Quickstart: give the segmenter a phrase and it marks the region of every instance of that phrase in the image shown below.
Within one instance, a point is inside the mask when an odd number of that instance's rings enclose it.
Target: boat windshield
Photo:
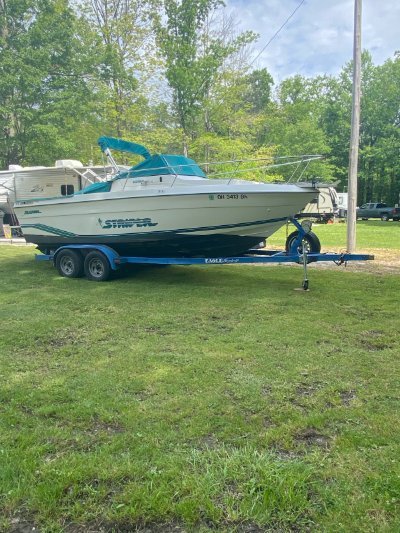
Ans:
[[[156,154],[134,166],[127,171],[121,171],[114,179],[131,178],[139,178],[148,176],[163,175],[183,175],[196,176],[206,178],[204,173],[194,160],[180,155],[164,155]]]

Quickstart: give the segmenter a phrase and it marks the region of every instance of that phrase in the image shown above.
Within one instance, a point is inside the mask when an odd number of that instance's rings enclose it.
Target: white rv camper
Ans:
[[[343,218],[347,216],[348,204],[348,195],[347,191],[342,193],[338,193],[338,201],[339,217]]]
[[[326,184],[317,184],[316,185],[319,191],[315,198],[309,203],[305,207],[295,218],[313,218],[323,222],[327,222],[334,219],[334,218],[338,213],[338,196],[334,187]]]
[[[111,167],[84,167],[79,161],[71,160],[61,160],[56,162],[55,167],[22,167],[18,165],[11,165],[8,170],[0,171],[0,229],[3,223],[15,228],[19,225],[13,209],[14,202],[18,200],[44,198],[70,195],[95,182],[106,180],[112,171]]]

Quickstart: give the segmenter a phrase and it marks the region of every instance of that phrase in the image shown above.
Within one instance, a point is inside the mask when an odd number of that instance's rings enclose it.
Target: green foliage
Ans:
[[[182,129],[184,134],[184,150],[187,151],[188,137],[195,137],[195,124],[201,111],[202,105],[212,89],[216,76],[226,59],[239,50],[245,45],[254,40],[255,36],[252,32],[243,33],[227,41],[221,33],[215,32],[211,26],[211,17],[224,3],[220,0],[192,0],[185,2],[177,0],[164,0],[166,20],[164,25],[160,23],[158,30],[160,48],[165,58],[166,64],[165,74],[172,91],[174,107],[179,125]]]
[[[155,52],[155,44],[153,36],[153,24],[154,4],[153,0],[127,0],[123,2],[116,0],[82,0],[81,10],[83,18],[93,30],[92,39],[97,44],[92,56],[97,68],[96,89],[102,105],[103,133],[123,137],[135,135],[145,122],[143,110],[148,104],[146,81],[156,72],[159,65]]]
[[[270,103],[273,83],[273,78],[265,67],[264,68],[259,70],[255,70],[246,76],[246,94],[244,98],[251,106],[251,111],[255,113],[259,113],[266,110],[267,105]]]
[[[78,143],[74,138],[76,117],[85,112],[91,96],[85,75],[85,51],[76,35],[77,19],[65,0],[29,0],[23,1],[11,0],[1,20],[2,45],[0,49],[0,130],[4,133],[0,139],[1,166],[6,166],[11,163],[50,164],[62,153],[72,157]]]
[[[362,58],[362,84],[359,171],[359,204],[368,201],[385,201],[393,203],[398,201],[400,189],[399,182],[400,167],[398,155],[400,146],[399,131],[400,71],[400,57],[397,55],[380,66],[375,66],[369,53],[364,52]],[[326,102],[321,115],[321,125],[326,133],[331,150],[331,160],[336,169],[335,173],[344,186],[347,182],[348,168],[348,157],[350,133],[351,101],[352,63],[348,63],[337,79],[330,79],[326,89]]]
[[[319,122],[319,115],[318,110],[321,105],[318,100],[320,80],[307,80],[299,76],[282,81],[278,91],[278,101],[269,105],[265,114],[265,122],[263,126],[263,140],[266,144],[276,146],[279,154],[289,156],[299,156],[306,154],[327,156],[330,151],[329,143],[324,131]],[[334,177],[334,168],[327,158],[311,163],[306,169],[302,176],[303,179],[311,179],[316,177],[324,181],[332,181]],[[293,168],[282,169],[283,174],[287,179],[292,175]]]
[[[132,139],[149,146],[152,152],[186,153],[204,163],[206,170],[215,175],[216,168],[211,162],[250,158],[322,154],[324,159],[309,164],[301,178],[339,182],[339,189],[347,186],[353,63],[348,63],[337,76],[318,76],[310,79],[298,75],[284,80],[276,88],[267,68],[253,70],[249,67],[249,46],[257,36],[251,32],[235,33],[235,21],[225,15],[222,0],[0,0],[0,168],[6,168],[11,162],[25,165],[52,165],[57,158],[81,159],[84,162],[101,163],[101,155],[95,141],[102,134]],[[382,65],[374,65],[368,52],[363,52],[360,153],[359,157],[359,205],[365,201],[399,202],[400,55],[396,54]],[[267,170],[249,167],[249,171],[237,175],[251,179],[290,179],[294,167]],[[219,170],[233,172],[234,164],[222,165]],[[248,171],[248,163],[240,162],[240,170]],[[133,162],[123,155],[121,163]]]

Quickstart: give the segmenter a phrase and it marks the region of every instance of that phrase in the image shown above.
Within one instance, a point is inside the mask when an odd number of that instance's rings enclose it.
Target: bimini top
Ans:
[[[136,143],[130,142],[120,139],[102,136],[98,139],[98,143],[100,147],[102,152],[107,152],[110,148],[118,151],[132,153],[143,156],[145,159],[149,159],[151,156],[150,152],[142,145]]]

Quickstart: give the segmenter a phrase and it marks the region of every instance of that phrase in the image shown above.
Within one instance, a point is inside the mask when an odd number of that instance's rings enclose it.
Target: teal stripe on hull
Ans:
[[[221,229],[227,229],[248,227],[285,221],[288,217],[283,217],[279,218],[250,222],[246,222],[235,224],[228,224],[224,225],[177,229],[171,230],[166,230],[147,232],[143,232],[112,234],[99,234],[94,236],[88,235],[82,235],[69,232],[49,226],[41,224],[21,224],[21,229],[30,228],[38,229],[40,230],[52,234],[65,237],[72,237],[91,238],[89,237],[103,238],[133,235],[131,236],[146,235],[156,235],[172,233],[190,233],[202,231],[211,231]]]
[[[48,233],[66,237],[73,237],[78,236],[74,233],[70,232],[42,224],[21,224],[21,228],[34,228]]]

